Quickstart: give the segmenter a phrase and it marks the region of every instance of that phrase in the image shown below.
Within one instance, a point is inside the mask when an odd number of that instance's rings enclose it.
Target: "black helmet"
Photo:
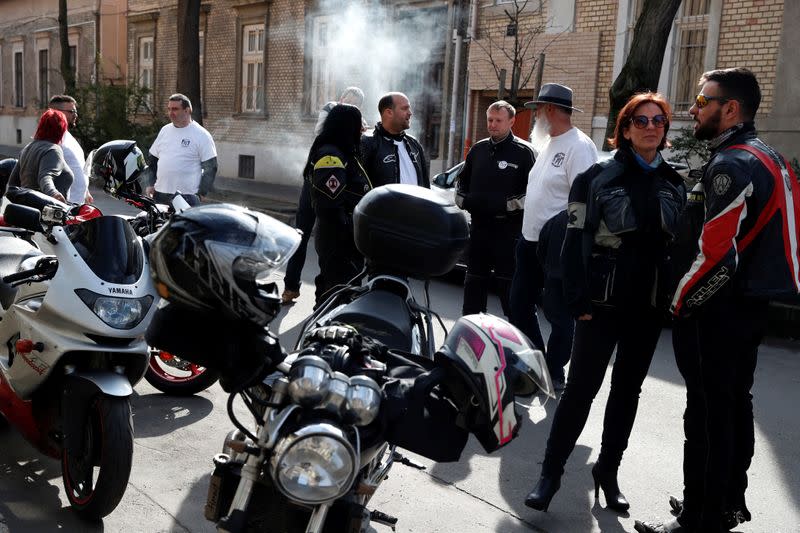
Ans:
[[[143,154],[134,141],[130,140],[116,140],[107,142],[97,149],[90,155],[91,163],[90,177],[103,180],[104,188],[111,192],[123,191],[133,189],[133,192],[141,192],[141,186],[138,180],[140,174],[146,167]]]
[[[4,193],[10,176],[13,169],[17,163],[17,160],[12,158],[8,158],[6,159],[0,160],[0,196]]]
[[[228,317],[247,320],[258,325],[265,325],[278,313],[280,302],[275,284],[266,282],[268,276],[290,258],[300,241],[298,231],[264,214],[227,203],[196,206],[176,215],[153,237],[150,254],[151,268],[160,295],[167,300],[196,311],[216,311],[221,309]]]

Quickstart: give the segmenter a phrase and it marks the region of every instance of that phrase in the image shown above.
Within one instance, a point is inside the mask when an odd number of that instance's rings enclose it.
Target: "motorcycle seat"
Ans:
[[[393,292],[378,289],[367,292],[345,306],[331,318],[332,321],[344,323],[352,326],[362,335],[370,337],[381,342],[390,348],[407,352],[411,349],[412,324],[409,309],[405,299]]]
[[[8,309],[13,302],[17,292],[17,288],[3,282],[2,277],[18,272],[19,267],[22,262],[29,258],[44,255],[42,251],[24,240],[16,237],[8,237],[4,236],[0,238],[0,303],[3,309]]]

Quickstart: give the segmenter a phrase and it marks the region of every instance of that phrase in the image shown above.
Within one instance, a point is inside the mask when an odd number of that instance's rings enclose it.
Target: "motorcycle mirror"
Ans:
[[[43,231],[41,220],[41,214],[39,210],[29,207],[16,204],[9,204],[4,211],[4,216],[6,224],[13,226],[38,232]]]

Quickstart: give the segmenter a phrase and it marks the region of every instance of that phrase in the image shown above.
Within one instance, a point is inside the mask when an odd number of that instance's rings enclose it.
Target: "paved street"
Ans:
[[[472,533],[489,532],[609,533],[633,531],[633,518],[668,517],[668,495],[681,490],[682,418],[685,391],[673,360],[668,329],[663,335],[643,390],[637,421],[620,473],[620,486],[631,502],[630,516],[606,510],[603,496],[595,503],[590,471],[599,450],[604,405],[608,391],[609,372],[586,427],[569,462],[559,491],[546,514],[527,509],[522,502],[537,478],[555,402],[542,406],[537,399],[519,406],[528,415],[519,437],[498,453],[486,455],[473,438],[458,464],[435,464],[419,458],[429,468],[422,472],[398,464],[372,501],[372,506],[399,518],[397,531],[421,533],[446,532]],[[212,532],[214,528],[202,516],[213,454],[219,453],[225,433],[231,428],[224,408],[226,396],[218,385],[192,398],[169,398],[142,381],[132,399],[136,439],[134,464],[128,489],[119,507],[100,524],[81,523],[66,506],[58,462],[37,454],[11,429],[0,432],[0,531],[25,532],[131,532]],[[754,390],[756,419],[756,453],[751,471],[748,501],[754,520],[736,530],[743,533],[799,531],[800,513],[800,426],[796,409],[800,402],[800,344],[770,338],[761,349]],[[273,324],[285,346],[292,346],[301,323],[311,310],[316,259],[312,246],[303,278],[305,282],[298,304],[285,308]],[[432,283],[431,300],[449,327],[458,316],[461,305],[461,287],[441,280]],[[125,205],[105,198],[99,202],[106,212],[120,211]],[[492,299],[490,312],[500,313],[499,301]],[[390,531],[382,526],[375,526],[375,532]]]

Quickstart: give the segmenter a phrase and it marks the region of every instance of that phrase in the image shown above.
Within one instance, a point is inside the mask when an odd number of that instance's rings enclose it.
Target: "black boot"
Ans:
[[[595,499],[599,499],[599,489],[602,488],[606,500],[607,508],[620,512],[626,512],[630,508],[630,504],[620,490],[618,485],[617,476],[617,470],[607,470],[600,467],[598,462],[592,469],[592,476],[594,480],[595,488]]]
[[[528,495],[525,500],[525,505],[534,509],[546,512],[554,494],[560,489],[560,477],[555,477],[541,476],[533,490]]]

